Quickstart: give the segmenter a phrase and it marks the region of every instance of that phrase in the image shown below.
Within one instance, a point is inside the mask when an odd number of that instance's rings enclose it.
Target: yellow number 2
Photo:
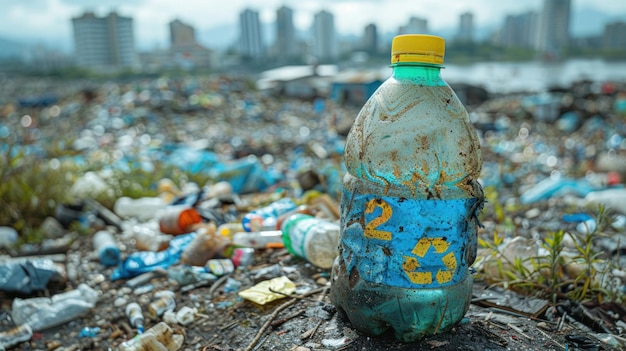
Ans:
[[[371,199],[367,204],[365,212],[367,214],[373,213],[376,208],[380,208],[382,212],[381,215],[375,218],[365,225],[364,236],[371,239],[376,239],[390,241],[392,236],[391,232],[375,229],[385,223],[390,219],[393,213],[392,207],[387,203],[380,199]]]

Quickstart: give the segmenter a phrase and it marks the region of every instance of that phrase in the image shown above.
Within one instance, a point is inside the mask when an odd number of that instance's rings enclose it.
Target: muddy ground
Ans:
[[[156,277],[142,287],[148,292],[137,294],[126,285],[127,280],[109,281],[112,268],[103,268],[88,250],[87,238],[80,238],[72,245],[77,251],[69,255],[69,261],[81,262],[75,277],[64,285],[51,284],[46,291],[34,296],[49,296],[74,287],[80,282],[86,283],[101,293],[98,304],[89,314],[61,326],[35,333],[30,341],[21,343],[8,350],[116,350],[120,344],[136,335],[136,330],[131,328],[120,303],[136,301],[146,310],[156,291],[171,290],[176,292],[176,312],[184,305],[199,309],[194,321],[186,326],[170,324],[175,333],[185,335],[183,350],[455,350],[619,350],[601,343],[591,335],[572,324],[546,320],[544,311],[537,319],[510,312],[503,308],[485,305],[481,296],[486,286],[479,281],[475,283],[475,300],[462,323],[448,332],[408,344],[395,341],[392,335],[373,337],[357,332],[346,322],[328,301],[329,272],[318,269],[303,261],[292,257],[283,249],[272,249],[259,251],[254,263],[248,270],[237,270],[229,276],[234,280],[224,277],[212,284],[197,287],[187,286],[183,288],[164,276]],[[301,298],[286,297],[262,306],[240,298],[236,293],[272,276],[259,274],[264,270],[287,276],[297,285],[296,296],[306,296]],[[0,293],[1,307],[5,312],[10,310],[12,299],[17,296]],[[162,317],[151,318],[145,312],[146,316],[146,330],[161,321]],[[80,336],[81,329],[100,327],[94,336]],[[238,290],[230,289],[234,281],[241,283]],[[280,265],[280,271],[268,269]],[[5,313],[4,328],[8,322]]]

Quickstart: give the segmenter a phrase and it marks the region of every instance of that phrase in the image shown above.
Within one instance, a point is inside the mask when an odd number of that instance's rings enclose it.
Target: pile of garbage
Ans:
[[[219,325],[220,315],[256,314],[320,295],[301,315],[306,315],[308,337],[301,337],[301,349],[343,349],[360,337],[356,332],[335,326],[313,341],[320,324],[336,320],[332,306],[324,302],[339,235],[339,198],[343,173],[341,154],[347,126],[357,109],[336,106],[330,101],[309,102],[272,99],[243,88],[245,81],[224,77],[209,79],[154,79],[123,84],[108,82],[91,91],[81,83],[62,87],[57,98],[0,101],[0,147],[12,144],[26,152],[48,157],[45,144],[54,144],[63,132],[73,135],[73,157],[59,162],[105,163],[108,167],[80,175],[67,189],[75,203],[56,204],[56,211],[40,227],[46,238],[42,243],[16,246],[21,234],[10,226],[0,226],[0,292],[1,301],[0,349],[24,346],[52,350],[73,349],[168,350],[221,348],[211,340],[231,339],[224,346],[255,348],[269,327],[253,324],[248,316],[234,325]],[[506,306],[509,311],[547,320],[562,344],[576,345],[576,340],[563,339],[574,333],[590,335],[591,344],[611,348],[625,347],[626,312],[618,302],[626,293],[626,188],[626,84],[581,82],[566,90],[496,97],[468,108],[481,140],[484,162],[481,180],[489,200],[481,217],[481,239],[485,244],[474,269],[487,283],[511,287],[510,271],[526,270],[525,280],[540,279],[533,271],[548,275],[562,269],[571,277],[572,284],[562,286],[557,297],[563,302],[577,287],[577,277],[592,272],[604,272],[593,277],[588,288],[609,290],[615,300],[590,305],[542,300],[531,313],[518,306]],[[165,178],[153,185],[157,195],[133,198],[121,195],[109,209],[94,199],[111,191],[106,180],[112,169],[130,172],[129,164],[150,172],[165,163],[189,174],[205,174],[212,180],[205,184],[177,183]],[[543,268],[552,253],[545,244],[559,231],[573,234],[561,237],[558,262],[549,272]],[[590,263],[581,259],[579,238],[588,238],[589,250],[600,253]],[[20,96],[20,88],[3,86],[5,99]],[[490,300],[479,290],[475,306]],[[202,335],[210,327],[227,336]],[[241,332],[245,329],[258,331],[258,339]],[[51,88],[41,81],[33,93]],[[605,216],[598,216],[599,203],[606,207]],[[66,330],[71,345],[62,342]]]

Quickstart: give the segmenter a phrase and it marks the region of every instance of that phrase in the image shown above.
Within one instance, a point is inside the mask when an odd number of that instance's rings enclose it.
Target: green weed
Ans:
[[[619,269],[619,257],[608,257],[604,252],[598,251],[595,241],[607,235],[614,218],[613,214],[601,205],[593,211],[597,225],[583,233],[573,233],[561,230],[547,233],[535,250],[542,253],[517,257],[513,256],[507,247],[505,238],[495,230],[491,239],[478,239],[483,253],[477,260],[476,264],[484,273],[478,277],[489,282],[530,295],[538,296],[548,299],[553,303],[567,298],[579,302],[597,301],[595,302],[609,301],[624,302],[624,294],[620,291],[619,282],[612,274],[614,269]],[[569,237],[575,249],[566,249],[566,241]]]

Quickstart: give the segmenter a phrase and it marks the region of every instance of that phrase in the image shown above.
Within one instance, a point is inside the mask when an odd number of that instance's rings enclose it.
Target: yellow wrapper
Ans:
[[[284,295],[290,295],[296,291],[296,285],[286,277],[282,276],[277,278],[261,282],[250,288],[239,292],[238,295],[245,299],[256,303],[262,305],[275,300],[281,299],[287,297]],[[274,293],[270,289],[279,293]]]

